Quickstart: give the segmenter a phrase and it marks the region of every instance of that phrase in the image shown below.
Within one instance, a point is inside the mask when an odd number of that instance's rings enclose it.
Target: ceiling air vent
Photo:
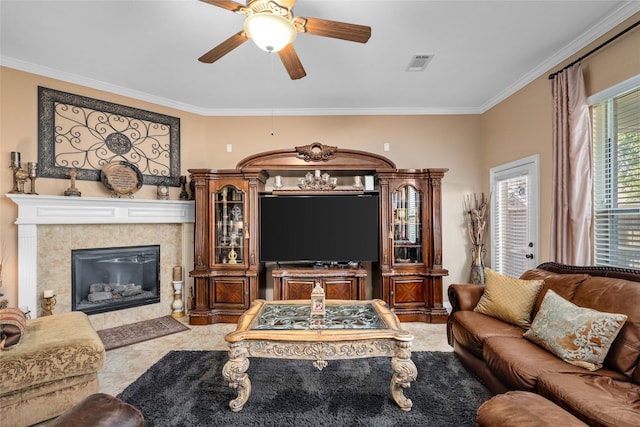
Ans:
[[[415,54],[412,58],[406,71],[424,71],[426,67],[433,57],[435,55],[429,54]]]

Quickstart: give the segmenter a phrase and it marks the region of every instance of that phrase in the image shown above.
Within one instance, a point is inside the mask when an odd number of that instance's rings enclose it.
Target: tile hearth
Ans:
[[[235,330],[236,324],[216,324],[204,326],[190,326],[190,330],[116,349],[107,352],[105,365],[98,373],[101,392],[116,396],[121,392],[168,352],[172,350],[227,350],[227,344],[224,338],[226,334]],[[410,323],[402,323],[403,328],[414,334],[412,351],[432,351],[449,352],[453,349],[448,345],[446,337],[446,325],[440,324]],[[188,325],[188,317],[183,317],[181,321]]]

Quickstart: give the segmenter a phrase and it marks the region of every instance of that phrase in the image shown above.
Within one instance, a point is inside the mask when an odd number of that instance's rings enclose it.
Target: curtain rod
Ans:
[[[549,75],[547,79],[554,79],[556,75],[563,71],[580,62],[586,58],[607,45],[620,37],[633,29],[639,25],[640,25],[640,21],[639,21],[624,30],[601,44],[569,64],[561,69]]]

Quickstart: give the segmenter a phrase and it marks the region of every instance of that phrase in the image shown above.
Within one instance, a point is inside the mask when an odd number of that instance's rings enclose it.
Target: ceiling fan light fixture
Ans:
[[[265,12],[251,15],[245,19],[244,26],[244,30],[259,48],[267,52],[277,52],[279,51],[295,40],[297,33],[296,29],[292,22],[283,16]]]

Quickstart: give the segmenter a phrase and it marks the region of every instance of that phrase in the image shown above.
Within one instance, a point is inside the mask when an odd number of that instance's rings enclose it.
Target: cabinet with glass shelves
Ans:
[[[392,206],[393,261],[395,264],[410,263],[418,263],[422,262],[422,205],[421,201],[424,195],[412,185],[408,184],[402,186],[391,194]]]
[[[381,208],[382,234],[381,243],[382,253],[373,278],[373,297],[385,300],[402,321],[419,321],[435,323],[446,322],[447,312],[443,305],[442,278],[449,273],[442,266],[441,205],[441,181],[447,169],[422,169],[418,170],[398,170],[394,172],[377,174],[381,195]]]
[[[244,265],[245,259],[245,197],[245,190],[234,185],[225,185],[215,193],[213,198],[214,202],[213,212],[214,212],[215,235],[214,264]]]
[[[221,170],[196,169],[190,170],[195,186],[196,214],[194,240],[194,269],[189,273],[194,280],[194,301],[192,307],[188,307],[190,324],[210,324],[220,322],[236,322],[241,315],[259,295],[259,277],[262,267],[256,260],[257,244],[256,239],[250,239],[251,234],[258,235],[251,227],[255,227],[255,221],[251,222],[251,218],[257,218],[257,193],[263,191],[266,178],[265,173],[245,173],[235,170]]]

